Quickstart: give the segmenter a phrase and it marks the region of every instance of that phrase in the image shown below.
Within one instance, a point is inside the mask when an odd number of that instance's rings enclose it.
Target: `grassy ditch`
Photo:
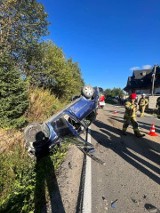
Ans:
[[[57,149],[57,152],[49,156],[44,157],[38,161],[34,160],[29,157],[27,152],[24,147],[23,131],[18,131],[14,129],[9,130],[0,129],[0,171],[0,213],[24,213],[41,212],[42,206],[43,204],[48,202],[50,194],[50,190],[56,183],[56,176],[55,174],[60,166],[64,160],[67,152],[68,147],[68,143],[64,143],[61,147]],[[28,123],[35,122],[41,122],[43,121],[60,110],[64,107],[66,103],[62,103],[48,91],[37,89],[34,90],[30,91],[30,105],[26,115]]]
[[[40,208],[41,210],[42,198],[43,194],[46,194],[46,201],[47,203],[48,192],[47,183],[48,177],[54,177],[57,170],[63,161],[66,154],[68,145],[67,143],[62,145],[62,147],[58,149],[56,153],[50,156],[43,157],[40,161],[36,161],[30,158],[22,146],[18,145],[14,146],[7,152],[1,154],[0,163],[0,171],[1,169],[0,178],[0,212],[3,213],[12,213],[10,212],[17,213],[25,212],[29,213],[34,212],[36,205],[36,212],[41,212],[37,210]],[[54,178],[51,180],[54,181]]]

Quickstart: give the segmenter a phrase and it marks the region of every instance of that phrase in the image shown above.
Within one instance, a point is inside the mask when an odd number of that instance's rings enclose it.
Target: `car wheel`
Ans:
[[[86,98],[91,98],[94,94],[94,88],[89,85],[87,85],[83,87],[81,93],[82,91],[82,95]]]

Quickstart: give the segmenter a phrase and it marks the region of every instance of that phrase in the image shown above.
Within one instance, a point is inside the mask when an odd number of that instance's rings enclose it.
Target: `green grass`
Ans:
[[[50,156],[43,157],[42,159],[37,162],[30,158],[26,152],[21,146],[17,145],[13,147],[9,152],[1,154],[0,163],[0,171],[1,169],[0,178],[0,213],[19,213],[24,212],[28,213],[34,212],[35,206],[37,202],[41,204],[42,186],[42,182],[46,182],[51,175],[51,174],[55,176],[55,173],[63,161],[66,154],[68,145],[67,143],[62,145],[62,147],[58,149],[56,153]],[[48,189],[46,185],[44,185],[46,195]],[[51,187],[55,184],[53,183]]]

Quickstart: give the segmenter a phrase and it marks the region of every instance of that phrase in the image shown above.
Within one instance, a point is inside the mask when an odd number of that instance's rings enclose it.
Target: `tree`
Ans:
[[[11,127],[16,127],[14,128],[20,127],[24,124],[26,120],[25,121],[24,113],[28,106],[28,99],[26,91],[26,82],[21,78],[19,70],[16,69],[15,66],[14,62],[10,60],[10,58],[3,56],[4,57],[0,59],[0,102],[1,100],[0,108],[0,127],[4,128]]]
[[[78,63],[74,63],[72,59],[71,58],[66,61],[66,63],[67,69],[69,74],[70,72],[70,77],[68,83],[67,81],[68,85],[67,86],[69,90],[68,92],[68,96],[71,97],[73,95],[79,94],[83,85],[84,85],[84,81],[83,81],[81,72],[79,66],[78,68]]]
[[[105,93],[106,98],[108,96],[113,97],[117,97],[115,96],[121,97],[125,94],[123,90],[120,88],[114,88],[112,89],[107,89],[106,88]]]
[[[35,65],[40,65],[38,59],[39,53],[39,41],[40,37],[47,34],[47,28],[48,24],[47,19],[47,15],[44,11],[43,6],[35,0],[2,0],[0,3],[0,69],[0,98],[1,102],[0,111],[0,127],[6,127],[10,126],[17,127],[21,126],[25,121],[23,114],[28,106],[28,102],[26,92],[26,85],[22,77],[26,77],[28,74],[28,68],[33,60],[33,56],[36,57],[34,61],[38,61]]]
[[[0,5],[0,41],[1,45],[0,54],[0,58],[4,54],[8,53],[15,60],[20,67],[21,65],[21,70],[27,62],[27,56],[29,53],[33,54],[36,49],[35,47],[41,36],[47,35],[47,29],[48,23],[46,19],[48,15],[44,11],[43,5],[34,0],[3,0]]]
[[[71,98],[72,95],[78,93],[76,92],[80,91],[80,87],[83,85],[83,81],[81,77],[80,69],[78,67],[77,63],[73,63],[71,59],[67,60],[61,48],[57,47],[53,42],[49,41],[48,42],[44,42],[41,46],[42,55],[42,66],[41,73],[45,74],[46,77],[52,81],[55,81],[55,85],[50,85],[49,89],[56,94],[59,98],[63,98],[65,97],[67,99]]]
[[[112,96],[114,97],[118,96],[118,97],[123,95],[124,93],[122,89],[120,88],[113,88],[112,91]]]
[[[109,96],[107,97],[112,96],[112,90],[110,89],[105,89],[104,93],[106,98],[107,96]]]

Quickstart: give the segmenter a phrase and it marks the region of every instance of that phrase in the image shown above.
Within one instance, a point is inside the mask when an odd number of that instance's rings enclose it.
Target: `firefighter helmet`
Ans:
[[[132,93],[129,97],[131,98],[129,99],[136,99],[137,97],[136,93]]]

